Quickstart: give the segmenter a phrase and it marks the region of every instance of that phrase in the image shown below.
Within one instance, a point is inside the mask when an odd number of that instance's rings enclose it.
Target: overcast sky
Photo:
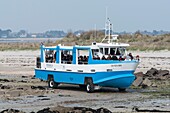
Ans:
[[[150,31],[155,30],[165,30],[170,31],[170,0],[0,0],[0,29],[11,29],[14,31],[18,31],[22,29],[26,30],[29,32],[44,32],[48,30],[62,30],[67,31],[72,29],[72,31],[80,30],[87,30],[94,29],[95,24],[98,30],[104,28],[105,21],[106,15],[106,6],[108,10],[108,15],[113,25],[114,31],[119,32],[124,31],[133,32],[139,30],[146,30]]]

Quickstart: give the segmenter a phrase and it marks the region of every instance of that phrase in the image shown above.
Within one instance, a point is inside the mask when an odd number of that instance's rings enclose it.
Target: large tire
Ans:
[[[92,79],[88,79],[87,81],[86,88],[87,93],[91,93],[94,92],[94,85]]]
[[[51,76],[48,80],[48,87],[51,88],[57,88],[59,84],[55,82],[53,78]]]

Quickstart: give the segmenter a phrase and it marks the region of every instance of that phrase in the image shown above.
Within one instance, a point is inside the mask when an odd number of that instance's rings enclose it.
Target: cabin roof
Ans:
[[[99,47],[127,47],[131,45],[124,43],[108,43],[110,44],[106,43],[97,43],[95,44]]]
[[[56,49],[58,47],[62,50],[73,50],[73,48],[85,50],[83,49],[99,49],[99,47],[109,47],[109,48],[113,47],[117,48],[115,47],[128,47],[129,45],[130,44],[122,43],[96,43],[95,45],[83,46],[76,45],[74,46],[64,46],[60,45],[56,46],[52,46],[44,47],[46,49]]]

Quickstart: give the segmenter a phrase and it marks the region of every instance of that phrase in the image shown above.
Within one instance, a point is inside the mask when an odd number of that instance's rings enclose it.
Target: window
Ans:
[[[122,56],[125,54],[126,49],[125,48],[121,48],[119,49]]]
[[[100,48],[100,53],[104,54],[103,53],[103,48]]]
[[[45,62],[48,63],[54,63],[56,59],[55,54],[56,56],[56,51],[48,49],[45,49]]]
[[[89,50],[78,50],[78,64],[88,64],[88,59],[89,55],[88,57],[89,53]]]
[[[117,48],[116,55],[121,55],[120,52],[119,48]]]
[[[108,52],[109,48],[105,48],[105,55],[106,55],[110,54]]]
[[[110,54],[112,55],[116,54],[115,53],[116,48],[110,48]]]
[[[73,59],[72,52],[73,51],[63,50],[61,52],[61,63],[66,64],[72,64]]]
[[[99,49],[92,49],[92,54],[93,56],[97,56],[99,52]]]
[[[124,48],[117,48],[116,55],[122,55],[122,57],[125,53],[126,49]]]

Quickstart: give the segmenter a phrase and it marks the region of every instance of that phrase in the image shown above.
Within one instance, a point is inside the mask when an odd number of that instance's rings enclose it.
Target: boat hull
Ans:
[[[54,81],[58,83],[62,83],[77,84],[84,84],[85,82],[85,78],[92,78],[93,82],[93,84],[100,86],[106,87],[123,88],[128,88],[133,82],[135,78],[135,76],[133,74],[134,71],[121,71],[103,72],[86,73],[74,72],[69,72],[57,71],[47,70],[35,69],[35,77],[44,80],[48,80],[48,76],[51,75],[54,77]]]

